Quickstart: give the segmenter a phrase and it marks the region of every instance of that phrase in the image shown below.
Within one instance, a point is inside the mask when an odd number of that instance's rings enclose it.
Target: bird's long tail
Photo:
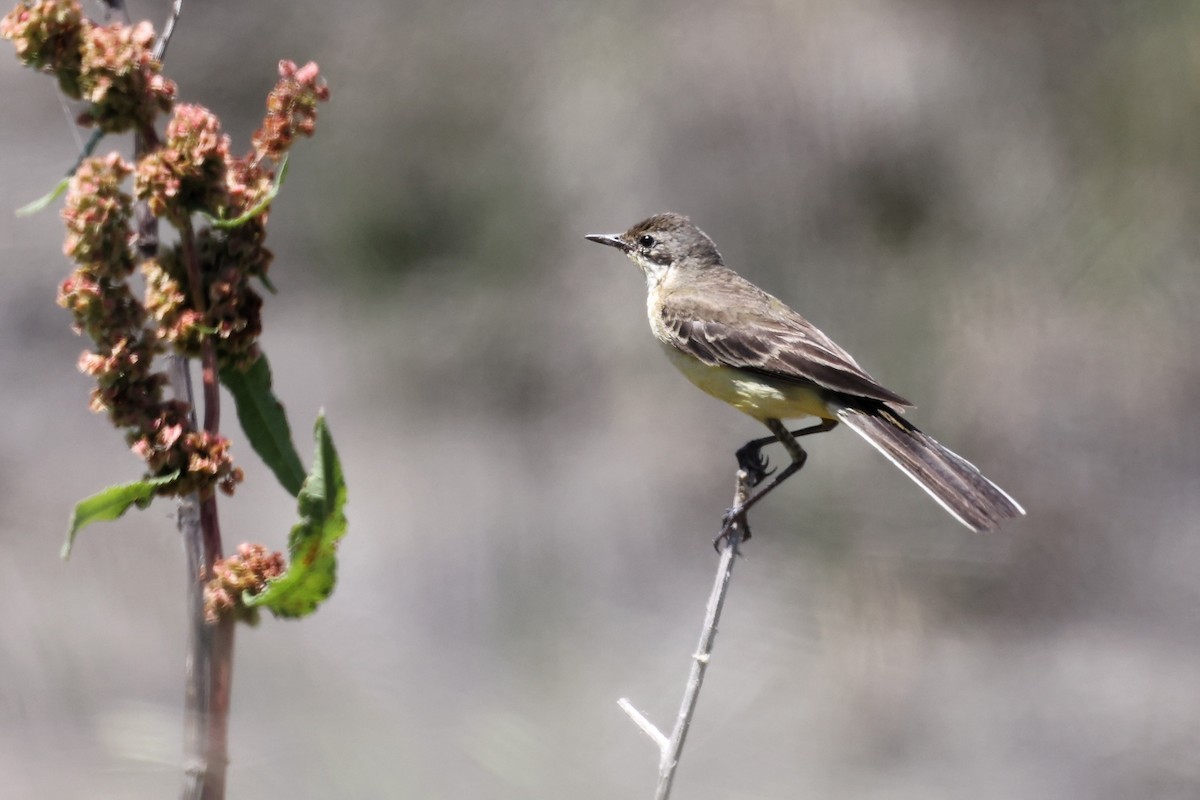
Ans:
[[[1002,520],[1023,515],[1025,510],[1010,496],[984,476],[975,466],[951,451],[886,407],[878,407],[870,409],[842,408],[837,411],[838,419],[863,437],[928,493],[947,511],[967,527],[977,531],[993,530]]]

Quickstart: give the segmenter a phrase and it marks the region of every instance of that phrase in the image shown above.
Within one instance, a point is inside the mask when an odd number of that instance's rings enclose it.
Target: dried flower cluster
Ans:
[[[266,157],[277,160],[290,149],[297,135],[311,136],[314,132],[317,102],[328,100],[329,92],[315,63],[311,62],[299,68],[292,62],[284,60],[279,63],[280,80],[267,98],[267,115],[261,128],[252,135],[252,142],[259,159]]]
[[[126,439],[134,452],[145,461],[151,477],[179,473],[180,477],[160,489],[164,494],[184,494],[216,485],[229,494],[242,478],[241,470],[233,466],[226,438],[193,428],[186,403],[161,397],[166,376],[153,370],[153,357],[162,349],[156,331],[145,327],[146,309],[133,294],[127,281],[135,264],[130,247],[132,200],[120,187],[132,169],[116,153],[105,158],[86,159],[71,180],[63,212],[68,234],[63,250],[77,265],[75,270],[60,286],[58,302],[74,314],[76,331],[90,336],[96,348],[80,355],[80,369],[98,381],[90,399],[93,411],[107,411],[115,426],[127,429]]]
[[[197,358],[206,339],[214,343],[221,368],[246,368],[258,358],[257,339],[261,332],[261,297],[250,284],[250,277],[265,277],[273,255],[264,244],[266,211],[232,228],[202,228],[196,235],[194,252],[188,252],[184,241],[143,264],[148,283],[147,308],[157,326],[158,336],[181,354]],[[221,133],[217,118],[199,105],[178,105],[168,125],[163,146],[140,161],[135,178],[136,196],[147,202],[152,212],[181,227],[197,212],[219,219],[237,218],[256,208],[270,193],[274,173],[246,157],[231,157],[229,138]],[[192,291],[188,259],[199,266],[200,292]]]
[[[280,80],[268,98],[268,112],[248,154],[235,157],[215,115],[199,105],[174,104],[175,85],[160,74],[161,66],[152,56],[154,33],[149,24],[99,26],[85,19],[76,0],[40,0],[19,5],[0,22],[0,36],[12,41],[23,64],[54,74],[67,96],[89,103],[79,122],[109,132],[136,129],[149,147],[135,166],[115,155],[86,159],[71,179],[63,215],[68,232],[64,250],[77,268],[60,286],[59,303],[74,313],[76,330],[92,339],[95,346],[80,357],[79,367],[98,382],[90,400],[93,410],[106,411],[153,476],[180,475],[158,491],[173,495],[220,488],[230,493],[243,476],[230,457],[228,440],[214,431],[196,430],[187,404],[162,398],[165,376],[153,369],[155,356],[167,349],[194,358],[211,346],[219,369],[243,369],[258,359],[262,300],[249,281],[265,278],[273,255],[265,246],[267,209],[277,164],[298,137],[313,133],[317,103],[329,96],[316,64],[279,63]],[[146,284],[144,301],[135,297],[128,282],[135,268],[132,205],[135,199],[180,231],[179,243],[141,262]],[[194,228],[195,214],[241,224]],[[153,124],[160,113],[174,110],[160,139]],[[132,174],[134,198],[121,188]]]
[[[178,227],[195,212],[218,214],[225,206],[224,171],[230,145],[228,137],[221,133],[219,119],[200,105],[179,104],[167,126],[162,147],[148,154],[139,161],[135,185],[138,199],[146,201],[152,214],[166,219]]]
[[[239,546],[237,554],[215,562],[213,569],[213,576],[205,586],[205,619],[211,624],[232,613],[238,613],[248,617],[248,611],[241,601],[244,594],[255,595],[262,591],[269,581],[284,573],[285,559],[282,553],[269,551],[262,545],[245,543]]]
[[[89,107],[80,118],[81,124],[93,125],[106,132],[118,132],[149,127],[159,112],[170,110],[176,91],[174,83],[161,76],[161,65],[152,55],[154,32],[149,23],[128,26],[117,23],[101,26],[83,18],[79,4],[73,0],[43,0],[32,5],[20,4],[0,22],[0,36],[13,41],[19,59],[28,66],[55,74],[63,91],[69,98],[87,100]]]

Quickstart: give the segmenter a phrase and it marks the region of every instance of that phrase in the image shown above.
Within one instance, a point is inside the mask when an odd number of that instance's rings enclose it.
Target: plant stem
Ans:
[[[163,28],[163,32],[155,46],[153,53],[153,57],[161,63],[165,56],[166,50],[173,35],[176,24],[182,12],[183,0],[173,0],[171,12]]]
[[[228,716],[231,694],[234,619],[230,617],[213,623],[205,621],[204,586],[213,573],[213,565],[222,555],[222,545],[215,492],[210,488],[201,494],[190,496],[180,508],[181,531],[184,535],[190,581],[188,603],[190,628],[186,694],[184,800],[224,800],[228,760]],[[202,346],[202,382],[204,401],[204,428],[207,433],[218,434],[220,418],[219,384],[215,348],[211,340],[206,339]],[[182,250],[195,309],[202,314],[205,309],[205,293],[191,220],[185,220],[180,229]],[[185,363],[180,369],[186,378],[182,383],[195,420],[191,381]],[[186,505],[196,505],[197,513],[187,515],[188,527],[184,529]],[[193,516],[199,525],[190,524]]]
[[[228,758],[228,721],[231,693],[234,621],[231,617],[210,625],[205,618],[204,588],[216,560],[223,556],[216,495],[211,489],[202,494],[196,492],[179,500],[177,526],[184,543],[189,634],[185,664],[184,778],[183,800],[224,800]],[[204,403],[204,429],[213,435],[220,431],[219,385],[215,349],[211,341],[205,341],[201,354]],[[193,228],[188,220],[181,229],[182,250],[196,310],[204,312],[205,300]],[[172,354],[169,359],[168,373],[174,396],[186,402],[191,410],[191,428],[197,428],[196,404],[187,359]],[[158,221],[143,203],[137,204],[138,252],[145,258],[155,256],[158,246]],[[155,130],[147,126],[137,137],[134,150],[139,157],[159,145]],[[165,49],[169,31],[159,43]],[[175,2],[176,17],[182,3]]]
[[[211,625],[205,621],[204,588],[216,560],[222,557],[222,545],[215,493],[211,490],[180,498],[176,523],[184,544],[189,632],[185,665],[184,800],[224,800],[227,768],[227,735],[231,690],[234,620],[230,618]],[[214,346],[206,340],[202,354],[205,430],[213,435],[219,432],[220,415],[218,373]],[[197,426],[196,408],[188,360],[175,354],[168,357],[168,376],[174,397],[188,403],[193,431]],[[143,201],[136,204],[136,250],[140,259],[156,257],[159,245],[159,223]],[[184,257],[197,311],[203,312],[205,296],[193,230],[188,220],[181,231]],[[150,123],[135,132],[134,153],[138,160],[161,145],[157,133]],[[182,9],[183,0],[174,0],[171,13],[153,55],[161,62]],[[94,133],[72,172],[91,152],[100,137]],[[124,13],[124,2],[114,2],[109,5]]]
[[[231,617],[212,624],[205,622],[204,587],[214,560],[220,556],[220,536],[214,495],[201,499],[197,492],[181,500],[178,521],[184,539],[188,577],[188,607],[190,631],[186,663],[184,800],[220,800],[224,799],[227,767],[227,735],[231,685],[234,621]]]
[[[215,347],[210,337],[205,337],[201,346],[202,381],[204,400],[204,430],[213,434],[218,433],[220,422],[219,378]],[[199,256],[197,251],[194,230],[190,220],[185,220],[180,230],[182,253],[185,263],[192,296],[193,308],[202,315],[206,308],[206,291],[200,269]],[[217,539],[219,544],[219,533]]]
[[[707,605],[700,640],[694,655],[683,698],[671,736],[665,736],[624,698],[617,702],[631,718],[658,746],[660,751],[659,772],[655,800],[668,800],[674,778],[698,700],[704,677],[710,658],[739,545],[746,534],[747,524],[744,513],[732,521],[724,541],[715,581]],[[746,483],[747,473],[743,470],[738,470],[733,508],[742,507],[750,490]]]

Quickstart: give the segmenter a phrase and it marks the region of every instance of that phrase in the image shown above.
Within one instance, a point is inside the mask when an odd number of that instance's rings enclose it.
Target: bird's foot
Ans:
[[[719,554],[732,535],[736,523],[741,533],[739,538],[741,543],[751,538],[751,534],[744,510],[740,507],[727,509],[722,518],[722,529],[713,542],[714,551],[715,549]]]
[[[740,449],[735,453],[739,467],[746,473],[745,484],[751,488],[757,486],[760,482],[774,473],[776,469],[768,469],[769,463],[768,459],[762,452],[760,447],[747,446]]]

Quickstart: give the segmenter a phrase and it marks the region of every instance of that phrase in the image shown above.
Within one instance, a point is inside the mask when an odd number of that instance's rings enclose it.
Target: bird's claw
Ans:
[[[738,466],[746,473],[746,486],[753,488],[776,471],[774,468],[768,469],[769,461],[759,448],[751,451],[742,450],[737,453]]]
[[[721,531],[713,541],[714,551],[720,553],[732,534],[735,519],[741,530],[740,542],[747,541],[751,536],[749,525],[742,510],[734,508],[728,508],[723,515]]]

